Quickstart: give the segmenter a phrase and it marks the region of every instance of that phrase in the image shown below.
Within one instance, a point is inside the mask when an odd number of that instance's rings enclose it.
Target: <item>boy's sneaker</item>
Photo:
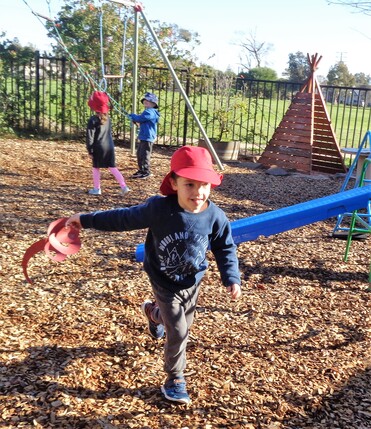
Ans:
[[[97,189],[93,188],[94,189],[91,189],[87,192],[91,195],[101,195],[101,189]]]
[[[156,303],[149,300],[147,300],[141,304],[141,310],[143,314],[146,318],[148,322],[148,330],[153,339],[160,340],[164,335],[164,325],[160,324],[154,322],[151,317],[151,313],[153,309],[156,305]]]
[[[130,193],[130,188],[127,186],[121,188],[121,193],[124,195],[128,193],[129,191]]]
[[[161,390],[166,399],[184,404],[189,404],[191,401],[186,389],[186,381],[182,378],[178,378],[180,379],[175,379],[167,381],[161,388]]]
[[[151,176],[152,176],[152,174],[148,172],[142,172],[141,175],[136,177],[137,178],[141,179],[145,179]]]
[[[133,177],[131,178],[138,178],[142,176],[143,172],[139,170],[131,176]]]

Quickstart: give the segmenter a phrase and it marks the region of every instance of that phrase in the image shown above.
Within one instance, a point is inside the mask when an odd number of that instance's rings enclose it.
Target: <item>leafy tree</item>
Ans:
[[[358,73],[354,74],[354,81],[355,79],[354,85],[357,87],[370,87],[371,85],[371,76],[364,73]]]
[[[241,73],[240,76],[246,79],[261,80],[267,80],[274,81],[278,79],[278,77],[276,71],[270,68],[266,67],[257,67],[251,69],[246,73]]]
[[[17,38],[12,39],[14,40],[6,39],[6,33],[2,32],[4,33],[0,33],[0,58],[4,61],[15,59],[17,59],[24,63],[30,61],[34,56],[36,51],[35,47],[31,46],[32,45],[26,47],[22,46]]]
[[[288,80],[295,82],[299,82],[304,83],[309,77],[311,73],[311,69],[306,55],[299,51],[298,52],[289,54],[288,67],[284,72],[283,75],[287,77]]]
[[[61,9],[55,22],[53,23],[47,22],[48,36],[55,39],[57,43],[53,46],[55,55],[69,53],[79,62],[85,62],[89,64],[90,70],[100,68],[101,53],[103,52],[104,62],[108,64],[121,64],[121,60],[117,60],[122,57],[122,43],[124,35],[124,26],[121,17],[119,8],[109,3],[103,4],[99,9],[87,0],[67,0]],[[102,26],[103,42],[101,47],[100,38],[100,23],[102,19]],[[110,70],[111,73],[116,73],[118,70]],[[132,27],[133,26],[132,22],[127,25]],[[127,48],[130,52],[130,43]]]
[[[179,68],[193,66],[196,58],[194,53],[195,49],[200,43],[199,34],[180,27],[175,24],[161,23],[157,20],[151,23],[152,28],[156,34],[160,42],[162,47],[173,66]],[[144,27],[142,30],[143,34],[143,38],[146,45],[151,48],[154,58],[158,66],[160,55],[151,35],[148,28]]]
[[[327,77],[327,81],[329,85],[340,86],[353,86],[355,83],[355,79],[353,75],[349,71],[347,65],[343,61],[339,61],[338,63],[331,67],[328,73]]]
[[[0,34],[0,131],[10,133],[17,125],[22,114],[15,106],[19,106],[23,102],[25,109],[30,110],[30,104],[26,102],[32,94],[32,90],[29,75],[32,71],[32,63],[35,56],[35,48],[31,46],[23,47],[17,38],[10,40],[6,38],[6,34],[4,32]]]
[[[54,45],[54,52],[58,53],[67,51],[79,62],[85,62],[89,64],[90,71],[101,68],[101,57],[103,56],[105,64],[110,64],[110,68],[106,73],[117,74],[121,66],[123,44],[125,40],[125,50],[124,55],[127,66],[131,66],[133,59],[133,48],[134,20],[130,10],[111,3],[104,3],[98,8],[88,0],[67,0],[59,13],[55,23],[48,22],[49,37],[53,37],[60,44]],[[194,48],[199,42],[198,35],[175,25],[154,21],[152,27],[165,53],[175,66],[193,64],[193,54]],[[139,65],[153,66],[163,66],[163,62],[159,51],[147,26],[139,26],[138,57]],[[103,44],[100,39],[101,27],[103,36]]]
[[[199,67],[197,67],[197,73],[204,75],[212,75],[215,71],[215,69],[211,66],[207,64],[201,63]]]
[[[246,73],[244,72],[239,74],[237,81],[237,85],[238,89],[244,91],[247,97],[269,98],[269,97],[274,95],[271,91],[271,85],[262,84],[255,86],[252,89],[248,83],[249,79],[250,80],[276,81],[278,79],[276,71],[270,68],[266,67],[257,67],[252,69],[251,69]]]
[[[242,96],[241,91],[236,91],[236,87],[235,74],[230,70],[225,72],[217,71],[214,73],[213,86],[213,95],[212,108],[209,106],[201,110],[201,115],[204,119],[207,127],[211,126],[215,141],[221,142],[224,141],[229,141],[232,137],[234,128],[240,117],[241,113],[247,109],[247,104],[246,99]]]

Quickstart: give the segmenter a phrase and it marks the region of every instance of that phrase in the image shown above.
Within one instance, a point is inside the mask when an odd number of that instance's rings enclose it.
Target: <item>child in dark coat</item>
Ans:
[[[206,254],[209,248],[214,255],[223,283],[232,300],[241,296],[240,279],[236,249],[232,236],[230,224],[224,212],[209,199],[211,188],[220,185],[222,178],[213,168],[211,156],[205,148],[184,146],[174,153],[171,160],[171,169],[162,182],[160,190],[165,197],[157,195],[150,198],[144,203],[136,206],[86,214],[75,214],[67,220],[66,225],[78,228],[92,228],[104,231],[124,231],[148,228],[145,245],[144,268],[151,282],[155,301],[148,300],[142,303],[141,309],[147,320],[149,332],[154,339],[161,339],[166,332],[164,351],[164,367],[167,377],[161,391],[168,400],[186,404],[191,401],[187,392],[184,374],[186,366],[186,349],[190,329],[194,319],[200,288],[200,283],[208,266]]]
[[[88,101],[88,105],[96,113],[90,117],[87,127],[86,134],[86,144],[87,150],[92,160],[93,166],[92,172],[93,178],[93,189],[89,190],[89,194],[96,195],[101,195],[100,172],[100,168],[108,168],[119,184],[121,188],[121,193],[126,194],[130,190],[127,185],[123,176],[116,166],[115,161],[115,149],[112,135],[111,120],[108,114],[109,110],[109,99],[106,93],[99,91],[94,91]]]

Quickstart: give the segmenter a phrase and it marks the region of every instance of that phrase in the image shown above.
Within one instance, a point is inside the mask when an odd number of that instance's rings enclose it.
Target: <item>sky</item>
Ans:
[[[199,34],[201,43],[197,51],[198,61],[223,71],[229,68],[236,72],[241,71],[240,53],[242,49],[239,45],[252,34],[258,42],[264,42],[271,45],[270,53],[263,59],[262,66],[273,68],[280,78],[288,65],[289,54],[299,52],[306,54],[322,56],[317,74],[326,77],[330,67],[343,60],[352,74],[362,72],[371,76],[371,16],[360,13],[349,7],[338,5],[328,5],[327,0],[235,0],[231,2],[211,0],[189,0],[185,1],[163,0],[144,0],[142,4],[144,8],[143,12],[149,21],[157,20],[164,23],[173,24]],[[43,19],[39,20],[31,11],[54,19],[63,4],[63,0],[0,0],[1,9],[0,20],[0,31],[5,32],[8,39],[18,38],[22,45],[31,44],[41,51],[49,50],[51,39],[47,38]]]

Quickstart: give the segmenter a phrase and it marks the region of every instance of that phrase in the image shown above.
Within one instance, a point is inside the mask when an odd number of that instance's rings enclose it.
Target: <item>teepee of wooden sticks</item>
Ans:
[[[258,161],[265,167],[276,166],[308,174],[319,172],[331,174],[347,171],[331,122],[321,90],[320,86],[316,78],[316,71],[322,56],[318,58],[318,54],[312,55],[306,54],[311,68],[311,75],[301,89],[294,97],[290,106]]]

